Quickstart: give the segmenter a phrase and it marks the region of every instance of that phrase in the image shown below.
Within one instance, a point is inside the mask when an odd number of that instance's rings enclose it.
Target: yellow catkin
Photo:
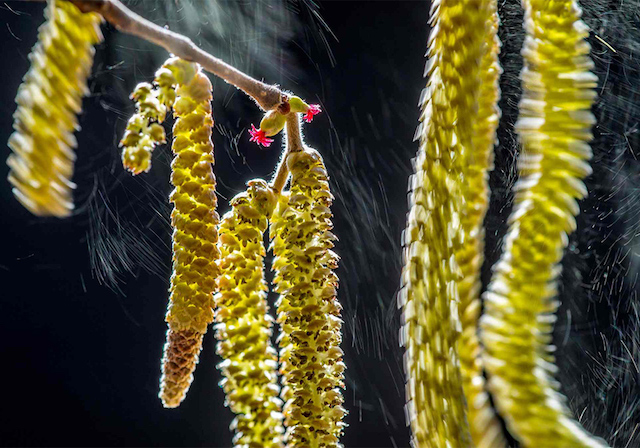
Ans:
[[[166,142],[164,129],[161,124],[167,113],[166,106],[160,102],[158,95],[159,91],[148,83],[140,83],[135,89],[131,97],[136,103],[136,112],[128,121],[125,133],[120,143],[122,147],[122,163],[125,168],[135,175],[148,171],[151,167],[151,155],[156,145]]]
[[[47,20],[40,28],[37,43],[29,56],[31,67],[25,77],[16,97],[18,107],[14,115],[14,131],[8,143],[13,152],[7,162],[11,170],[8,177],[16,197],[34,215],[64,217],[69,216],[74,208],[72,191],[75,187],[71,180],[74,168],[76,139],[73,133],[79,129],[77,116],[81,111],[82,97],[89,92],[86,83],[93,63],[94,45],[102,40],[100,28],[101,16],[94,13],[84,14],[68,1],[49,0],[45,13]]]
[[[499,78],[502,71],[498,59],[500,44],[497,34],[499,23],[496,1],[488,1],[489,21],[484,39],[483,54],[480,65],[480,93],[478,99],[478,112],[473,124],[472,151],[468,151],[463,168],[464,181],[462,187],[464,201],[461,225],[464,236],[464,244],[456,250],[455,257],[463,277],[457,285],[460,299],[459,311],[462,328],[459,345],[459,353],[464,393],[467,401],[467,414],[472,442],[476,448],[495,448],[506,445],[502,431],[502,427],[491,405],[483,372],[481,353],[478,337],[478,321],[481,307],[480,302],[481,283],[480,275],[484,257],[484,221],[489,201],[488,173],[493,167],[493,152],[500,115],[498,105],[499,95]]]
[[[522,74],[523,90],[519,119],[516,125],[523,147],[519,162],[520,179],[516,189],[516,197],[502,256],[496,267],[485,298],[485,313],[481,319],[482,339],[485,349],[485,366],[489,373],[489,386],[498,409],[512,434],[526,447],[588,447],[603,446],[603,441],[590,435],[572,417],[553,377],[556,370],[551,342],[553,325],[557,308],[557,278],[560,272],[560,262],[568,241],[567,235],[576,229],[575,217],[579,212],[578,200],[588,195],[583,180],[591,171],[588,161],[591,156],[591,128],[595,121],[590,109],[596,96],[597,77],[589,71],[594,67],[589,55],[590,48],[585,39],[589,33],[588,27],[579,19],[581,11],[574,0],[526,0],[525,24],[526,36],[523,52],[525,63]]]
[[[145,82],[138,84],[131,96],[136,106],[136,112],[128,121],[125,133],[120,143],[122,147],[122,162],[124,167],[134,175],[149,171],[151,167],[151,155],[156,146],[166,142],[164,129],[161,124],[169,111],[173,108],[176,98],[176,93],[175,89],[178,84],[185,84],[195,76],[196,65],[176,57],[172,57],[166,61],[160,69],[155,74],[154,85]]]
[[[340,305],[336,298],[337,277],[333,271],[337,266],[338,257],[332,250],[333,240],[330,205],[333,199],[329,189],[327,174],[320,154],[316,150],[306,149],[289,155],[286,162],[292,176],[290,192],[282,194],[271,222],[272,245],[275,258],[273,263],[275,291],[280,294],[277,304],[277,320],[281,327],[279,342],[283,390],[281,396],[285,401],[284,412],[286,432],[285,437],[286,447],[294,448],[340,447],[339,439],[344,427],[342,419],[346,412],[342,405],[343,372],[346,365],[342,362]]]
[[[282,402],[278,397],[280,390],[277,377],[277,354],[271,343],[272,327],[273,320],[268,313],[267,295],[268,287],[264,279],[264,259],[265,255],[264,236],[271,215],[277,203],[276,195],[266,182],[258,179],[249,182],[247,191],[236,196],[231,202],[232,210],[225,214],[220,222],[218,247],[220,251],[219,293],[215,297],[218,346],[217,352],[224,360],[219,366],[225,378],[221,384],[226,394],[226,403],[237,416],[230,427],[235,428],[234,446],[252,448],[276,448],[283,447]]]
[[[189,387],[207,327],[213,320],[213,296],[219,271],[216,262],[220,255],[217,247],[219,218],[216,212],[215,178],[211,168],[214,162],[211,138],[213,123],[211,112],[211,83],[198,66],[191,76],[185,76],[185,71],[192,65],[175,60],[168,67],[175,77],[176,93],[177,97],[173,107],[177,118],[173,130],[174,139],[172,147],[175,157],[172,163],[171,182],[175,187],[169,199],[175,204],[171,219],[173,229],[173,273],[171,279],[171,295],[166,320],[169,326],[163,361],[160,396],[165,407],[177,407],[183,399]]]
[[[420,147],[414,163],[415,171],[410,180],[410,209],[407,228],[403,236],[405,263],[398,303],[403,309],[403,324],[400,341],[407,347],[404,360],[407,379],[407,412],[413,435],[413,444],[417,447],[467,446],[471,444],[458,355],[458,345],[462,328],[458,308],[459,301],[458,284],[463,278],[454,256],[461,249],[467,229],[460,226],[464,215],[463,183],[468,153],[473,153],[474,121],[478,110],[479,72],[490,15],[488,0],[443,0],[432,3],[430,23],[433,27],[429,39],[428,58],[426,74],[430,77],[422,99],[421,125],[418,130]]]

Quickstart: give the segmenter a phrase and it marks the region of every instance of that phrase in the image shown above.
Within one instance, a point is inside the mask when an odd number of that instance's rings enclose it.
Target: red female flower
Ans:
[[[313,119],[314,116],[318,114],[322,111],[320,106],[316,104],[311,104],[313,105],[310,105],[306,113],[303,118],[305,122],[310,123]]]
[[[254,125],[251,125],[252,129],[249,132],[251,136],[250,139],[251,142],[256,142],[256,143],[265,147],[269,147],[274,140],[267,137],[265,131],[261,129],[256,129]]]

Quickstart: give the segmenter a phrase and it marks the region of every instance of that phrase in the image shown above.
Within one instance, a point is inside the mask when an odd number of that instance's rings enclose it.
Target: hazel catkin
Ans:
[[[416,134],[421,141],[414,164],[415,172],[409,180],[410,209],[403,238],[404,250],[404,265],[398,303],[403,309],[403,326],[401,330],[401,341],[406,348],[404,359],[407,391],[407,414],[413,435],[413,442],[416,447],[469,446],[471,442],[460,364],[459,343],[463,329],[459,313],[460,300],[459,287],[464,280],[456,258],[466,242],[465,228],[462,224],[466,211],[464,197],[467,159],[474,150],[474,131],[473,118],[477,113],[480,82],[480,67],[489,15],[488,0],[453,1],[444,0],[433,4],[431,20],[433,24],[428,46],[426,74],[429,78],[422,99],[421,123]]]
[[[174,113],[177,118],[173,130],[174,139],[172,147],[175,157],[172,163],[171,181],[175,188],[169,197],[175,208],[170,216],[173,229],[173,270],[170,289],[170,301],[166,318],[169,327],[163,360],[160,396],[165,407],[175,407],[179,405],[188,390],[202,345],[202,338],[213,319],[213,296],[219,271],[216,261],[219,257],[217,227],[219,219],[216,209],[215,177],[212,171],[213,158],[211,100],[211,83],[198,66],[193,70],[194,76],[185,76],[185,71],[192,70],[190,63],[184,63],[174,59],[174,63],[167,65],[175,77],[176,93]]]
[[[156,73],[153,85],[145,82],[138,84],[131,96],[135,103],[136,111],[128,121],[125,133],[120,142],[122,149],[122,162],[124,167],[134,175],[149,171],[151,167],[151,159],[152,153],[156,146],[166,142],[166,136],[162,123],[170,111],[175,108],[178,114],[189,113],[184,109],[193,106],[191,99],[182,98],[176,104],[176,87],[180,84],[187,85],[196,75],[197,65],[179,58],[170,57]]]
[[[480,294],[482,287],[480,276],[484,257],[484,220],[489,204],[489,172],[493,167],[493,149],[496,142],[496,132],[500,118],[499,101],[499,78],[502,71],[498,59],[500,44],[497,34],[499,23],[496,0],[489,0],[487,12],[487,24],[483,40],[482,56],[479,68],[479,88],[477,116],[473,123],[472,149],[467,151],[462,170],[463,179],[462,190],[464,201],[461,217],[461,228],[464,235],[464,242],[455,252],[456,261],[460,268],[461,278],[458,283],[459,303],[459,312],[462,329],[459,344],[459,354],[463,388],[467,405],[467,414],[471,439],[476,448],[498,448],[506,445],[501,424],[490,401],[485,381],[478,332],[479,318],[481,309]]]
[[[278,397],[279,392],[277,368],[278,362],[277,354],[271,343],[273,320],[268,312],[267,297],[268,287],[264,279],[264,259],[265,255],[264,236],[271,215],[277,203],[276,195],[264,180],[257,179],[249,182],[247,191],[238,195],[231,200],[232,209],[224,215],[220,223],[218,247],[221,255],[218,263],[220,268],[219,291],[216,295],[216,336],[219,341],[217,351],[224,360],[218,367],[225,377],[221,383],[226,395],[226,403],[237,416],[230,426],[235,430],[234,447],[283,447],[282,402]]]
[[[525,37],[523,50],[524,66],[521,76],[523,88],[519,119],[516,125],[523,147],[518,163],[520,177],[501,259],[494,268],[493,276],[485,296],[485,313],[481,319],[481,335],[485,348],[485,366],[489,373],[489,386],[497,407],[511,433],[525,446],[584,447],[604,446],[603,441],[590,435],[571,415],[553,377],[556,368],[550,344],[557,306],[557,279],[560,272],[560,262],[568,242],[568,234],[576,229],[575,217],[579,212],[578,200],[588,195],[583,180],[589,173],[591,127],[595,121],[590,109],[596,96],[597,77],[590,71],[594,65],[589,56],[588,28],[580,19],[580,8],[574,0],[525,0]]]
[[[81,112],[82,98],[88,93],[87,80],[93,63],[94,45],[103,40],[100,28],[101,16],[94,13],[82,13],[71,1],[49,0],[45,11],[46,21],[39,29],[38,41],[29,56],[31,66],[18,91],[16,99],[18,107],[14,115],[14,133],[10,136],[8,144],[13,152],[7,160],[10,170],[8,178],[13,187],[13,194],[32,213],[39,216],[67,217],[74,209],[72,194],[75,184],[71,181],[76,157],[74,150],[78,143],[73,133],[79,129],[77,115]]]
[[[281,395],[284,400],[285,440],[287,447],[337,447],[344,427],[342,419],[346,412],[342,405],[343,373],[345,366],[342,361],[340,305],[336,298],[337,277],[333,271],[337,266],[338,258],[332,250],[334,238],[332,228],[330,207],[333,199],[329,189],[327,173],[320,155],[316,150],[306,149],[289,155],[286,162],[292,177],[290,191],[281,195],[270,228],[274,258],[273,267],[275,271],[274,288],[279,295],[277,303],[277,320],[281,328],[279,343],[283,390]]]

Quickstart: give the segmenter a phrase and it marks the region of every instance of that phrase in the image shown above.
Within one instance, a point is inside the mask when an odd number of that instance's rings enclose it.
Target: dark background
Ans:
[[[98,47],[80,131],[75,180],[77,213],[66,220],[33,218],[12,196],[7,181],[0,190],[2,245],[0,252],[0,367],[4,416],[0,421],[1,446],[229,446],[231,413],[224,406],[213,333],[208,334],[189,395],[177,410],[165,410],[157,397],[170,264],[169,148],[156,149],[152,172],[133,178],[121,169],[117,144],[133,107],[127,96],[137,82],[150,80],[167,55],[150,44],[118,34],[106,26],[104,43]],[[334,230],[340,238],[340,300],[344,306],[344,348],[346,352],[348,427],[342,440],[346,447],[409,446],[409,432],[405,425],[402,353],[397,337],[399,317],[394,298],[401,268],[400,234],[405,223],[407,178],[417,146],[412,140],[417,122],[427,34],[428,3],[419,1],[327,1],[317,5],[309,0],[258,1],[150,0],[127,2],[136,12],[188,35],[205,48],[251,74],[291,90],[311,102],[320,103],[325,112],[304,128],[307,143],[324,154],[336,196]],[[600,80],[593,176],[587,182],[591,192],[565,258],[561,292],[563,302],[556,331],[561,383],[570,407],[584,425],[617,446],[640,446],[638,407],[638,250],[638,109],[638,1],[591,2],[584,18],[594,31],[590,38]],[[483,272],[485,283],[498,256],[511,201],[517,146],[512,130],[518,103],[522,12],[517,1],[501,2],[503,63],[500,140],[492,183],[492,203],[487,223],[487,266]],[[280,138],[266,151],[248,142],[247,127],[260,121],[260,112],[243,94],[214,79],[216,166],[220,211],[251,177],[270,177],[279,155]],[[43,4],[12,1],[0,5],[0,48],[3,58],[0,97],[0,141],[6,141],[11,133],[14,94],[29,66],[27,57],[42,19]],[[5,178],[9,168],[0,165],[0,178]]]

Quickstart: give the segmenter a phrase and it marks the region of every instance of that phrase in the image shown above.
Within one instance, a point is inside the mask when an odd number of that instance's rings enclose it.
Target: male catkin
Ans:
[[[342,405],[343,372],[346,367],[342,361],[340,305],[336,298],[337,277],[333,271],[337,266],[338,256],[332,251],[334,236],[331,232],[332,227],[330,206],[333,199],[329,189],[327,174],[320,154],[316,150],[306,149],[289,154],[286,162],[292,177],[290,191],[282,194],[271,221],[271,233],[274,258],[273,269],[277,272],[274,279],[275,291],[280,294],[277,304],[277,320],[281,327],[281,334],[279,338],[281,369],[283,386],[282,397],[285,401],[284,412],[286,432],[285,439],[286,447],[337,447],[344,426],[342,419],[346,412]]]
[[[574,0],[525,0],[525,24],[526,36],[523,51],[525,64],[522,73],[523,91],[519,119],[516,125],[523,147],[518,166],[520,175],[513,212],[510,217],[503,255],[494,269],[494,274],[485,297],[485,314],[481,319],[482,339],[486,348],[485,364],[489,374],[489,386],[499,411],[505,420],[511,433],[526,447],[548,446],[565,447],[602,446],[604,442],[591,436],[571,417],[553,376],[556,369],[550,341],[557,306],[557,278],[560,272],[560,262],[568,242],[568,234],[576,229],[575,217],[579,212],[578,199],[584,198],[588,193],[582,180],[592,171],[588,161],[591,156],[591,127],[595,121],[590,109],[595,98],[596,76],[590,72],[594,65],[589,56],[590,47],[585,40],[590,30],[579,18],[581,11]]]
[[[210,81],[198,65],[197,70],[190,70],[190,64],[177,60],[168,66],[175,78],[173,85],[177,85],[174,113],[177,118],[173,130],[174,139],[172,147],[175,157],[172,163],[171,181],[175,188],[169,197],[174,206],[171,218],[173,228],[173,273],[171,279],[171,295],[166,319],[169,326],[163,360],[160,396],[165,407],[175,407],[179,405],[188,390],[202,345],[202,339],[209,325],[213,320],[213,297],[219,270],[215,261],[219,258],[217,227],[219,220],[216,210],[215,178],[211,168],[214,162],[211,138],[213,123],[211,112],[212,88]]]
[[[7,162],[10,168],[9,178],[15,197],[34,215],[64,217],[69,216],[74,208],[72,191],[75,187],[71,180],[74,169],[76,139],[73,133],[79,129],[77,114],[81,113],[82,98],[88,91],[86,84],[93,63],[94,45],[102,40],[100,25],[102,18],[96,13],[81,13],[70,1],[49,0],[45,13],[47,20],[40,28],[37,43],[29,56],[31,66],[20,87],[16,99],[18,107],[14,115],[14,131],[8,143],[13,152]]]
[[[158,95],[159,91],[148,83],[140,83],[135,89],[131,97],[136,103],[136,112],[128,121],[125,133],[120,143],[122,147],[122,161],[124,168],[135,175],[148,171],[151,167],[151,155],[156,145],[165,143],[166,139],[164,129],[161,124],[164,120],[167,113],[166,106],[160,102]]]
[[[500,113],[498,106],[499,96],[499,78],[502,71],[498,59],[500,44],[497,34],[499,23],[496,0],[490,0],[488,4],[488,22],[483,42],[483,53],[479,69],[480,82],[477,114],[473,123],[472,148],[466,152],[466,160],[462,167],[464,180],[462,187],[464,201],[461,219],[461,226],[464,236],[464,244],[458,247],[454,256],[463,276],[457,285],[460,299],[459,311],[462,328],[459,345],[459,351],[463,388],[467,404],[467,413],[472,442],[476,448],[495,448],[506,445],[502,432],[502,426],[498,420],[490,402],[483,373],[481,353],[478,337],[478,321],[481,309],[480,298],[481,286],[480,275],[484,257],[484,219],[488,208],[490,192],[488,184],[489,170],[493,168],[493,149],[496,142],[496,131],[499,123]]]
[[[219,341],[217,351],[224,360],[219,366],[225,378],[221,384],[227,397],[226,403],[237,416],[230,427],[235,428],[234,446],[276,448],[283,447],[282,402],[278,397],[279,391],[277,370],[278,358],[271,342],[273,320],[269,314],[266,298],[268,287],[264,279],[264,259],[265,255],[264,236],[271,215],[277,203],[276,195],[264,180],[257,179],[249,182],[247,191],[238,195],[231,200],[232,210],[225,214],[220,222],[218,246],[220,253],[219,293],[215,295],[216,309],[216,336]]]
[[[469,0],[461,1],[443,0],[433,4],[431,20],[433,26],[429,41],[426,72],[429,78],[423,97],[421,123],[417,133],[420,139],[420,147],[414,163],[416,173],[410,177],[410,209],[407,228],[403,236],[405,264],[398,304],[403,307],[403,325],[401,339],[406,348],[405,367],[407,378],[407,411],[413,434],[413,442],[418,447],[467,446],[471,443],[458,356],[458,342],[462,328],[458,308],[459,303],[458,286],[463,278],[454,256],[461,251],[467,229],[460,224],[464,216],[463,184],[468,154],[473,152],[474,120],[478,107],[480,63],[485,46],[487,25],[491,18],[488,0]],[[486,161],[479,160],[480,182],[486,169]]]
[[[172,109],[176,100],[176,85],[185,84],[195,76],[197,65],[178,58],[173,57],[168,59],[156,73],[153,85],[145,82],[139,84],[130,97],[135,101],[136,112],[128,121],[125,133],[120,143],[122,147],[122,162],[124,167],[134,175],[149,171],[151,167],[151,155],[156,146],[166,142],[164,129],[161,124]],[[191,99],[181,99],[181,102],[187,102]],[[176,105],[179,109],[181,104]]]

